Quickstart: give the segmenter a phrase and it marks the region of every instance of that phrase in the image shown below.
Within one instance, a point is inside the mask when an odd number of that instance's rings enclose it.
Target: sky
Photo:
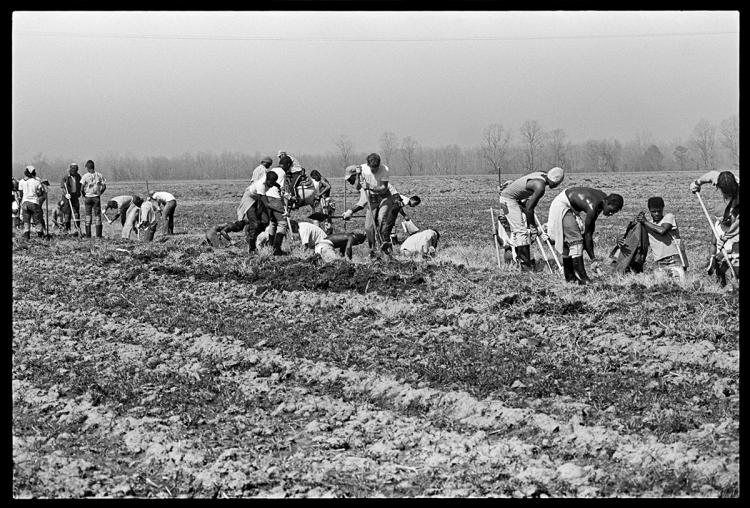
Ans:
[[[377,151],[384,131],[415,138],[422,146],[479,146],[483,129],[494,122],[504,125],[519,140],[518,129],[525,120],[536,120],[547,130],[562,128],[573,142],[612,137],[625,141],[645,132],[660,141],[687,139],[696,123],[704,118],[715,124],[739,112],[739,11],[414,11],[227,11],[223,12],[123,11],[15,11],[12,19],[12,138],[14,162],[25,162],[35,156],[91,158],[110,153],[140,157],[189,153],[233,151],[274,155],[278,149],[307,154],[336,152],[335,140],[345,134],[358,152]]]

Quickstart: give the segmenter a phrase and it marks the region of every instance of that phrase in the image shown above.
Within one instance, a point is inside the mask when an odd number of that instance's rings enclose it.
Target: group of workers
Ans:
[[[308,175],[297,159],[285,150],[279,150],[276,168],[271,157],[264,157],[253,171],[250,184],[245,190],[237,210],[236,220],[214,226],[206,232],[205,241],[216,248],[231,244],[229,232],[244,232],[248,253],[253,254],[263,245],[271,245],[274,255],[285,255],[281,248],[285,237],[295,235],[303,248],[309,248],[326,260],[352,256],[352,247],[367,242],[370,258],[392,255],[394,246],[400,244],[402,253],[429,256],[435,254],[440,236],[435,229],[418,230],[404,210],[419,205],[421,198],[402,196],[390,181],[388,168],[375,152],[367,156],[366,163],[348,166],[345,170],[345,184],[353,187],[358,199],[352,207],[335,217],[330,182],[315,169]],[[595,271],[601,272],[601,259],[595,256],[593,238],[597,217],[619,213],[624,203],[621,195],[587,187],[564,188],[551,202],[547,222],[542,225],[535,210],[548,188],[553,190],[563,182],[566,173],[559,166],[545,172],[537,171],[499,185],[499,214],[494,235],[500,264],[500,246],[505,252],[505,260],[519,265],[522,270],[535,270],[530,248],[535,239],[551,270],[544,243],[568,281],[587,285],[591,280],[584,267],[583,254],[587,253]],[[109,199],[102,211],[102,197],[107,188],[106,181],[90,159],[85,165],[87,173],[79,175],[77,163],[71,163],[68,172],[61,181],[62,196],[52,215],[53,222],[62,232],[73,232],[86,237],[102,236],[102,216],[111,224],[119,218],[122,225],[121,237],[152,241],[161,215],[164,219],[164,233],[174,235],[175,196],[167,192],[154,192],[145,200],[139,196],[122,195]],[[665,202],[661,196],[651,196],[646,203],[650,219],[642,211],[629,223],[609,256],[617,271],[641,272],[648,252],[652,253],[657,271],[684,278],[688,263],[675,215],[665,212]],[[723,285],[728,271],[738,278],[739,264],[739,178],[729,171],[710,171],[691,183],[690,190],[697,195],[709,221],[712,234],[706,270],[717,275]],[[42,210],[48,195],[49,180],[39,179],[33,166],[27,166],[22,181],[13,180],[13,226],[23,225],[23,236],[29,240],[32,223],[39,237],[48,233]],[[332,218],[350,220],[365,209],[364,233],[334,233]],[[709,183],[720,191],[723,203],[712,219],[700,196],[701,187]],[[292,219],[289,212],[308,205],[312,212],[307,219]],[[80,200],[84,205],[83,232],[80,226]],[[393,233],[400,214],[403,233]],[[110,221],[106,214],[111,208],[117,213]]]
[[[506,262],[515,261],[524,270],[533,270],[535,265],[530,254],[531,243],[535,240],[551,269],[544,245],[545,241],[553,258],[557,261],[555,251],[562,256],[561,268],[566,281],[586,284],[591,281],[584,266],[583,256],[584,250],[593,262],[591,266],[597,272],[601,272],[601,260],[595,256],[593,237],[596,221],[600,215],[611,216],[623,208],[623,197],[615,192],[608,195],[600,190],[586,187],[574,187],[563,189],[551,202],[546,225],[540,222],[535,210],[546,189],[558,187],[564,179],[564,170],[556,166],[546,172],[534,172],[500,185],[500,210],[495,234],[498,257],[500,263],[499,247],[504,248]],[[651,220],[642,211],[630,222],[609,257],[618,272],[642,272],[647,253],[651,251],[658,272],[683,279],[689,264],[674,213],[664,213],[665,203],[661,196],[652,196],[646,202]],[[710,275],[715,272],[721,284],[725,286],[727,271],[738,277],[739,270],[739,180],[731,171],[709,171],[690,185],[690,190],[697,195],[708,219],[711,232],[711,243],[706,270]],[[716,210],[712,219],[700,196],[701,186],[710,183],[720,191],[723,203],[722,210]]]
[[[45,221],[43,208],[48,199],[50,182],[37,177],[35,166],[26,166],[22,180],[12,182],[13,228],[23,227],[23,237],[30,240],[32,224],[38,237],[49,236],[48,221],[51,217],[54,226],[63,234],[72,234],[92,238],[92,224],[94,229],[93,237],[103,237],[102,216],[110,225],[120,217],[122,226],[121,237],[129,239],[135,237],[143,241],[152,241],[157,228],[159,216],[164,218],[164,234],[174,235],[174,214],[177,203],[174,195],[163,191],[151,193],[145,201],[139,196],[121,195],[108,200],[102,210],[103,196],[107,189],[107,184],[103,175],[95,169],[95,162],[89,159],[85,165],[87,172],[81,176],[77,162],[71,163],[67,173],[61,180],[60,187],[63,194]],[[111,219],[107,217],[106,212],[113,208],[117,214]],[[80,202],[84,205],[84,215],[81,221]]]
[[[330,198],[331,184],[316,170],[311,171],[309,177],[295,157],[282,149],[277,154],[279,166],[272,168],[273,160],[265,156],[253,171],[251,183],[245,190],[237,210],[237,220],[213,226],[206,233],[206,242],[215,247],[227,246],[231,241],[227,233],[244,231],[249,253],[254,254],[261,245],[270,245],[275,256],[288,254],[282,250],[283,239],[290,234],[299,235],[300,246],[313,250],[326,260],[335,259],[339,254],[351,259],[351,247],[368,241],[370,258],[392,255],[394,244],[401,244],[402,253],[430,256],[435,253],[439,237],[438,232],[432,229],[420,231],[413,224],[403,208],[417,206],[421,201],[418,196],[406,197],[400,195],[389,181],[389,170],[377,154],[369,154],[366,164],[347,166],[345,180],[359,192],[359,201],[340,216],[334,216],[335,204]],[[357,211],[366,209],[364,229],[365,233],[334,233],[332,222],[334,217],[349,221]],[[307,219],[291,220],[290,211],[309,205],[312,212]],[[403,215],[404,234],[392,234],[398,215]]]

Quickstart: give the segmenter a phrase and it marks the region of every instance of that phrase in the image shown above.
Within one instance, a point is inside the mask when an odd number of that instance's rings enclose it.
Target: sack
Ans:
[[[405,233],[410,234],[408,235],[415,233],[419,231],[419,228],[410,220],[406,220],[401,222],[402,227]]]

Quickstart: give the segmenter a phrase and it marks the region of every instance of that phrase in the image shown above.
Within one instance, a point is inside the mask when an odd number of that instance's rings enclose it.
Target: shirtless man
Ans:
[[[591,267],[596,268],[599,262],[595,256],[593,238],[596,220],[600,214],[610,216],[622,209],[624,199],[618,194],[607,195],[603,191],[586,187],[574,187],[563,190],[551,203],[548,220],[548,233],[550,240],[554,242],[555,249],[562,254],[564,271],[566,281],[576,281],[580,284],[586,284],[590,282],[583,263],[583,251],[585,250],[594,263]],[[585,213],[585,220],[580,218],[580,213]]]

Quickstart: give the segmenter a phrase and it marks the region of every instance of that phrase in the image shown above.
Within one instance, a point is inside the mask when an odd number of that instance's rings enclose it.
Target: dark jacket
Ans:
[[[625,243],[618,251],[616,270],[619,273],[624,273],[630,271],[637,273],[642,273],[649,247],[649,242],[647,229],[635,220],[629,223],[623,236]]]
[[[66,191],[66,184],[67,186],[67,190],[70,194],[72,198],[79,198],[81,194],[81,176],[78,172],[74,177],[69,174],[64,176],[62,180],[60,186],[64,194]]]

